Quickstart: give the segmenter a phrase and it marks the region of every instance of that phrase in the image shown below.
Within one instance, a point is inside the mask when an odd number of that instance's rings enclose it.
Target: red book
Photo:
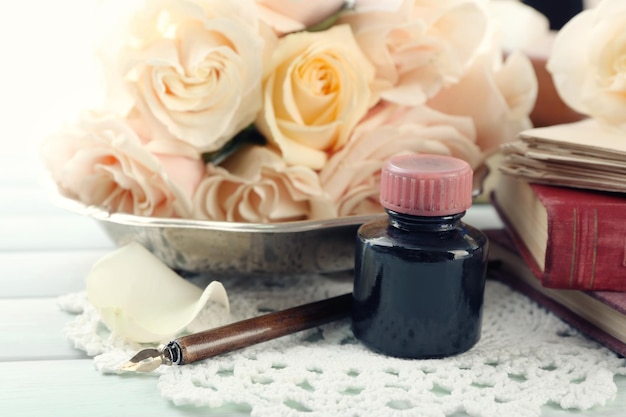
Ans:
[[[585,291],[547,288],[541,285],[531,270],[520,255],[510,237],[503,229],[484,231],[490,240],[489,262],[488,276],[504,283],[532,299],[581,332],[622,356],[626,356],[626,292],[594,291]]]
[[[566,289],[626,291],[626,199],[625,195],[530,183],[525,180],[503,174],[492,196],[492,201],[524,259],[544,287]]]

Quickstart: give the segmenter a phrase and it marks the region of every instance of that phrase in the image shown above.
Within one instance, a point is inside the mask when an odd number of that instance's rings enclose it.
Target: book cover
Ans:
[[[532,299],[581,332],[622,356],[626,356],[626,292],[568,290],[547,288],[542,286],[518,252],[509,235],[502,229],[492,229],[484,231],[490,240],[489,268],[488,273],[489,277],[500,281]]]
[[[544,287],[568,289],[626,291],[626,196],[530,183],[522,179],[502,175],[498,184],[492,195],[493,204],[523,257]]]

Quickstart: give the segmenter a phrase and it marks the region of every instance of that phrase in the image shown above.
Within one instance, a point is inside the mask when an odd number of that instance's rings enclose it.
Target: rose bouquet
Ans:
[[[100,109],[85,112],[77,122],[56,133],[43,143],[43,159],[63,195],[106,210],[144,216],[259,223],[332,218],[381,212],[377,199],[380,167],[385,159],[399,153],[437,153],[463,158],[476,168],[488,153],[531,125],[528,116],[533,107],[538,86],[528,58],[514,51],[505,58],[485,0],[330,0],[311,2],[291,0],[145,0],[128,16],[121,28],[110,35],[100,51],[107,97]]]

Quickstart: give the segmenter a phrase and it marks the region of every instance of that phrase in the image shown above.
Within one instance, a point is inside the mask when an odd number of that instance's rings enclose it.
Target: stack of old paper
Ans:
[[[605,191],[626,192],[626,130],[613,126],[604,125],[592,119],[578,122],[532,129],[521,132],[517,141],[502,146],[503,157],[500,168],[503,173],[527,179],[533,182]]]

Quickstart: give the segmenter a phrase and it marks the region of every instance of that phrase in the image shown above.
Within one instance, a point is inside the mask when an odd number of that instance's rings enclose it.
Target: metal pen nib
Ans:
[[[150,372],[156,369],[162,365],[172,365],[172,361],[165,356],[165,352],[163,348],[159,349],[149,348],[140,351],[131,358],[130,360],[119,367],[117,371],[124,372]]]
[[[122,372],[150,372],[162,365],[182,365],[209,358],[289,334],[321,325],[336,320],[348,317],[351,310],[352,300],[352,293],[343,295],[245,320],[202,332],[183,336],[158,349],[152,348],[141,350],[127,362],[117,369]]]

